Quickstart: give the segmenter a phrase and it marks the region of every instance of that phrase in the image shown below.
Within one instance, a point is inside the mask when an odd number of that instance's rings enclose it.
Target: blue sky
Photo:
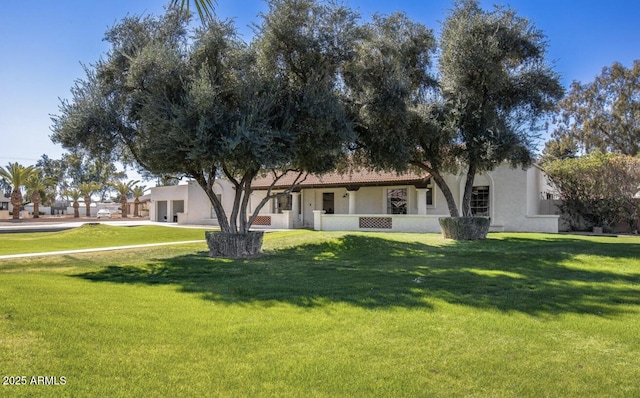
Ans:
[[[34,164],[44,153],[53,158],[59,158],[65,150],[50,141],[50,114],[57,114],[61,98],[69,98],[73,81],[84,76],[81,64],[91,64],[107,51],[108,47],[102,39],[106,30],[126,15],[160,14],[168,0],[37,0],[32,2],[4,1],[0,13],[0,166],[16,160],[24,165]],[[482,0],[483,8],[489,8],[496,4],[506,5],[517,10],[518,14],[529,19],[548,36],[548,58],[562,77],[563,84],[567,86],[574,80],[589,82],[604,68],[617,61],[629,67],[634,59],[640,58],[640,3],[635,0],[516,0],[490,1]],[[451,4],[451,0],[345,0],[346,4],[359,11],[365,20],[373,13],[388,14],[398,10],[406,12],[411,18],[432,28],[437,34]],[[265,2],[256,0],[218,0],[217,15],[222,18],[233,18],[246,40],[251,40],[249,24],[258,21],[257,14],[266,10]]]

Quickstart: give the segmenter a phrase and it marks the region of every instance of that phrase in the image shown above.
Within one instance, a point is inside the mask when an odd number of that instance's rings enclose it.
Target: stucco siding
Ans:
[[[356,191],[355,190],[356,198],[356,213],[361,214],[379,214],[383,213],[384,206],[383,204],[382,187],[363,187]]]
[[[432,188],[430,188],[434,190],[433,206],[428,206],[426,211],[428,215],[434,215],[449,216],[449,211],[446,199],[440,188],[434,183]]]

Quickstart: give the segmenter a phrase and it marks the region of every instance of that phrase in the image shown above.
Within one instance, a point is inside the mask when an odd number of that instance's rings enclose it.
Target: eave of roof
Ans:
[[[343,187],[349,190],[356,190],[361,187],[372,186],[411,185],[424,186],[428,183],[430,176],[427,174],[421,175],[414,172],[408,172],[400,174],[392,172],[358,171],[343,174],[337,173],[328,173],[320,175],[309,174],[304,180],[296,185],[296,189],[326,188],[333,187]],[[289,189],[294,183],[299,173],[289,173],[281,178],[273,185],[273,189]],[[258,177],[252,184],[253,190],[265,190],[269,188],[273,182],[274,178],[270,176]]]

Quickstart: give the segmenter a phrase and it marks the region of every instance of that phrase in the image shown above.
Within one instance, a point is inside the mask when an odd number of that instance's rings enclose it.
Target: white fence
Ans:
[[[252,228],[262,228],[285,229],[291,229],[295,228],[293,216],[291,211],[284,211],[280,213],[262,214],[257,216],[251,227]],[[177,213],[177,224],[187,224],[187,218],[185,213]],[[199,223],[207,225],[219,225],[218,220],[211,218],[213,219],[201,219]],[[247,217],[251,217],[250,213]]]
[[[401,232],[430,233],[440,233],[441,231],[438,219],[442,215],[395,215],[373,214],[326,214],[322,211],[314,211],[314,229],[330,231],[358,231]],[[558,233],[558,215],[536,215],[515,219],[507,225],[492,225],[490,231],[508,231]]]
[[[363,231],[386,232],[435,233],[441,232],[438,219],[443,215],[397,215],[375,214],[326,214],[320,210],[314,210],[313,230],[336,231]],[[558,215],[535,215],[513,219],[504,225],[492,224],[489,231],[508,231],[558,233]],[[298,226],[291,211],[283,211],[282,213],[262,214],[257,217],[252,226],[254,228],[292,229]],[[182,213],[178,213],[178,224],[186,223],[186,218]],[[214,219],[200,220],[202,224],[217,224]]]
[[[314,230],[339,231],[357,230],[368,231],[409,232],[425,232],[440,233],[440,228],[438,220],[441,216],[433,215],[392,215],[370,214],[322,214],[322,211],[314,211]]]

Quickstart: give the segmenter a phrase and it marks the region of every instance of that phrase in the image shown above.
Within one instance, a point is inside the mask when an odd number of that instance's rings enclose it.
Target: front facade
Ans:
[[[399,175],[391,173],[360,172],[346,175],[330,174],[319,176],[310,175],[291,193],[271,200],[262,208],[254,226],[284,229],[299,228],[312,228],[316,230],[343,230],[421,232],[440,232],[438,218],[449,215],[447,204],[443,194],[430,178],[411,173]],[[547,232],[558,233],[558,217],[553,206],[549,206],[544,194],[547,190],[546,178],[538,167],[531,167],[525,170],[511,168],[505,164],[493,171],[477,175],[475,179],[472,204],[474,215],[491,217],[491,231]],[[217,221],[211,205],[203,190],[193,181],[185,185],[153,188],[151,192],[150,219],[154,221],[216,225]],[[234,194],[233,187],[227,181],[217,181],[213,191],[221,198],[226,211],[231,209]],[[254,182],[249,211],[253,211],[255,207],[265,196],[271,181],[267,179],[259,179]],[[465,180],[465,175],[449,175],[445,178],[458,204],[461,202]],[[292,183],[285,179],[274,187],[274,192],[283,191]]]

